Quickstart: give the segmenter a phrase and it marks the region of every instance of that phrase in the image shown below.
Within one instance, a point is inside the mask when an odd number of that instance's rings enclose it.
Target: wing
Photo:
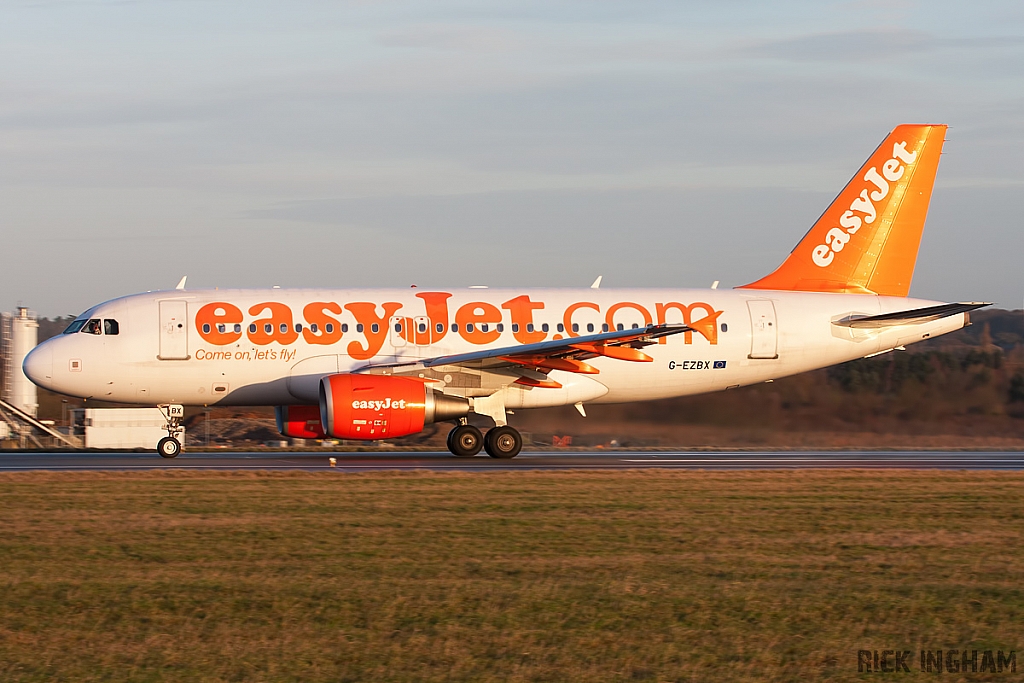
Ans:
[[[928,307],[870,316],[849,316],[840,320],[833,321],[832,325],[860,329],[875,329],[894,326],[928,322],[978,309],[990,305],[989,303],[973,302],[945,304]]]
[[[530,386],[555,386],[544,377],[548,371],[557,370],[587,374],[598,374],[599,370],[585,361],[597,357],[605,357],[634,362],[651,362],[653,358],[639,350],[658,342],[660,338],[695,330],[690,326],[678,324],[659,324],[635,329],[605,332],[596,334],[443,356],[403,363],[368,366],[356,371],[366,373],[404,374],[424,370],[435,370],[445,367],[455,367],[481,371],[498,371],[509,370],[519,376],[518,383]]]

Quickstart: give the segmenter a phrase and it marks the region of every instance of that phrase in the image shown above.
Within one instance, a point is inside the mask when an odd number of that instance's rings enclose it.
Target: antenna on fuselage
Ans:
[[[183,276],[175,288],[177,290],[184,290],[186,285],[187,275]]]

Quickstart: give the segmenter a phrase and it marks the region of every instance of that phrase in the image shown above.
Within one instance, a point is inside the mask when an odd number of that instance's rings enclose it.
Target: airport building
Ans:
[[[135,449],[139,448],[152,449],[157,442],[166,435],[166,420],[161,410],[155,407],[144,407],[140,408],[90,408],[72,409],[71,414],[71,435],[78,438],[84,448],[115,449]],[[183,429],[180,437],[184,442],[185,434]]]

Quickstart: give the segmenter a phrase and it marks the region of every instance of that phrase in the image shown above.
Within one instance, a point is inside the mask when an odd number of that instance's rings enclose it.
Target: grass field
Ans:
[[[0,476],[0,681],[630,681],[857,680],[858,649],[912,649],[911,672],[898,680],[921,680],[916,652],[923,647],[1024,650],[1024,473],[958,472],[648,472],[459,474],[16,474]],[[967,674],[966,680],[1018,680],[1022,674]]]

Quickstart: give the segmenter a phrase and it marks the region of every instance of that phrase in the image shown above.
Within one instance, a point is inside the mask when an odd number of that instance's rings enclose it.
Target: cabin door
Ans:
[[[777,348],[778,342],[778,334],[775,307],[771,300],[750,300],[747,302],[751,323],[751,350],[748,358],[755,359],[773,359],[778,358]]]
[[[187,302],[178,300],[159,301],[159,321],[160,327],[158,360],[189,360],[188,339]]]

